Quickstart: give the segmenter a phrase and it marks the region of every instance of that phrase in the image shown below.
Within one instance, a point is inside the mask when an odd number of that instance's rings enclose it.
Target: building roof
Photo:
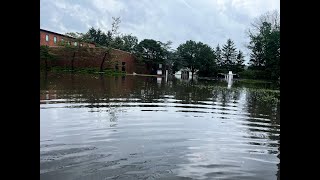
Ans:
[[[69,38],[75,39],[75,38],[70,36],[58,33],[51,31],[43,29],[40,28],[40,31],[46,32],[58,35],[63,36]]]
[[[62,34],[47,30],[43,29],[40,28],[40,31],[46,32],[58,35],[69,38],[73,39],[77,39],[76,38],[66,35]],[[95,45],[95,43],[93,42],[85,42],[87,43]]]

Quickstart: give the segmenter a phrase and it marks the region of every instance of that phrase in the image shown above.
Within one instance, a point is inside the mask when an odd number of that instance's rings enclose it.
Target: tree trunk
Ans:
[[[47,82],[44,84],[47,84],[48,80],[48,73],[49,72],[45,71],[45,76],[44,74],[45,78],[45,82]],[[46,87],[46,86],[45,85],[45,87]]]
[[[100,66],[100,72],[103,72],[103,67],[107,53],[105,53]]]
[[[46,72],[48,69],[48,65],[47,58],[45,58],[45,68]]]
[[[73,56],[71,63],[71,69],[73,72],[74,68],[74,62],[76,51],[75,53],[74,51]]]

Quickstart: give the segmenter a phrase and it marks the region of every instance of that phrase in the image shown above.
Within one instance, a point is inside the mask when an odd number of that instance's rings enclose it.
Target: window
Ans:
[[[56,44],[57,41],[57,37],[55,35],[54,37],[54,43]]]
[[[81,48],[83,45],[81,42],[80,44]]]
[[[49,35],[46,35],[46,40],[48,43],[49,39]]]
[[[64,42],[64,39],[62,37],[61,41]]]
[[[125,62],[122,62],[122,71],[126,71],[125,68]]]
[[[159,64],[159,69],[163,68],[162,67],[162,64]]]
[[[115,65],[115,70],[118,71],[119,70],[118,63],[117,61]]]
[[[77,42],[74,42],[74,46],[77,46]]]

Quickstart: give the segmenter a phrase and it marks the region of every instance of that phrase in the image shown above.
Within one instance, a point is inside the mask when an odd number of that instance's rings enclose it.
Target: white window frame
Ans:
[[[46,41],[47,43],[49,40],[49,35],[47,33],[45,37]]]

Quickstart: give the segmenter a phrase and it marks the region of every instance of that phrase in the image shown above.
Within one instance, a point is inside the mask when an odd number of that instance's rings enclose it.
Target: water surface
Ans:
[[[226,82],[210,81],[203,81],[191,82],[175,79],[171,80],[159,79],[152,77],[137,77],[133,76],[117,77],[109,77],[96,75],[72,74],[56,74],[50,73],[46,75],[41,74],[40,103],[40,176],[41,180],[60,179],[68,180],[93,179],[212,179],[277,179],[280,173],[280,111],[278,98],[279,93],[262,90],[269,85],[262,85],[255,87],[234,82],[229,90]]]

